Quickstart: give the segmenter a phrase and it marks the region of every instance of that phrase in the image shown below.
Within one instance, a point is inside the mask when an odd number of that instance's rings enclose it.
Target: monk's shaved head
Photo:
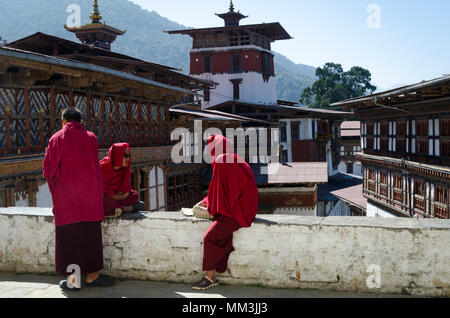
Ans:
[[[66,109],[65,109],[62,114],[62,118],[60,118],[64,120],[67,122],[81,122],[83,115],[81,111],[78,108],[74,107],[70,107]]]

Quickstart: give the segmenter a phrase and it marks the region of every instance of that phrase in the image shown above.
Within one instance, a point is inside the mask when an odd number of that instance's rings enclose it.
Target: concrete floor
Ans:
[[[204,291],[200,292],[192,290],[191,285],[175,284],[158,282],[138,281],[119,281],[116,285],[109,288],[85,288],[78,292],[64,292],[59,288],[58,283],[63,278],[56,276],[49,276],[37,275],[0,273],[0,298],[198,298],[315,298],[401,298],[409,296],[376,294],[351,293],[327,291],[291,289],[276,289],[242,286],[219,286],[208,291]]]

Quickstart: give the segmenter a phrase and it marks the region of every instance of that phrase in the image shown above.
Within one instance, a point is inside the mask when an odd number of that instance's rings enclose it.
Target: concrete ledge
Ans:
[[[259,215],[252,228],[239,230],[234,237],[235,252],[230,256],[229,269],[225,274],[219,276],[222,281],[232,285],[261,285],[274,288],[298,288],[377,293],[405,294],[449,297],[450,287],[450,220],[384,219],[360,217],[333,217],[327,218],[278,215]],[[196,281],[202,273],[203,236],[211,221],[185,217],[178,213],[163,212],[129,216],[125,219],[108,220],[102,224],[105,271],[124,279],[132,279],[189,283]],[[51,209],[19,208],[0,209],[0,271],[23,273],[54,273],[54,227]],[[379,272],[379,287],[375,278]]]

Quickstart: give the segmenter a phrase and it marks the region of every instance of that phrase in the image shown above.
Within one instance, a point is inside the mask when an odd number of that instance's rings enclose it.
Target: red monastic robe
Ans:
[[[53,206],[54,222],[56,226],[61,226],[83,222],[98,222],[104,220],[103,203],[103,185],[98,161],[99,159],[97,138],[93,133],[86,131],[81,123],[73,122],[69,122],[59,131],[50,138],[43,164],[43,174],[47,181],[52,196]]]
[[[119,143],[113,144],[109,151],[108,156],[103,159],[100,163],[101,168],[104,187],[104,194],[112,197],[116,195],[120,192],[121,193],[127,193],[132,190],[131,181],[131,168],[130,170],[131,160],[129,163],[128,167],[124,167],[118,170],[113,170],[113,166],[122,167],[125,151],[130,149],[129,144],[127,143]]]
[[[253,171],[247,163],[237,155],[232,153],[233,148],[230,142],[224,137],[220,135],[216,135],[208,138],[208,148],[211,155],[211,163],[213,167],[213,176],[209,188],[207,198],[203,199],[207,206],[208,212],[213,216],[218,214],[233,218],[241,226],[245,228],[250,227],[256,216],[258,208],[258,191]]]

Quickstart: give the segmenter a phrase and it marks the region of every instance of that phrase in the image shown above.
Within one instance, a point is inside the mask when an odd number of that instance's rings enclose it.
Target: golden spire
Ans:
[[[234,12],[234,6],[232,0],[230,0],[230,5],[229,9],[230,11],[228,12]]]
[[[99,11],[98,6],[97,0],[95,0],[93,6],[94,8],[90,17],[90,18],[92,21],[92,23],[100,23],[100,21],[102,18]]]

